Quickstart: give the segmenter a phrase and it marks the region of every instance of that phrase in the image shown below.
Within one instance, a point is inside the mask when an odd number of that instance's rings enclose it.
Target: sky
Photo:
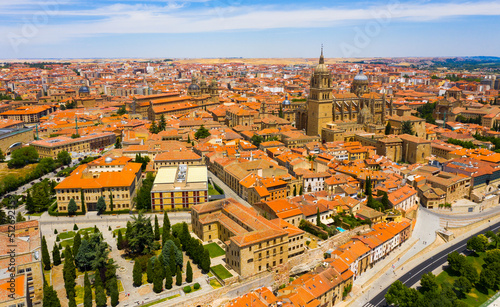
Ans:
[[[500,56],[500,42],[498,38],[500,25],[500,1],[482,0],[477,1],[385,0],[360,1],[356,0],[305,1],[287,0],[187,0],[183,1],[157,0],[150,1],[120,0],[0,0],[0,59],[111,58],[218,58],[233,57],[256,58],[317,58],[323,43],[326,58],[383,57]]]

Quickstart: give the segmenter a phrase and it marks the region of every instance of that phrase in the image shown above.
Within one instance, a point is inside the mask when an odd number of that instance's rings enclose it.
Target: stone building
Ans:
[[[393,105],[392,101],[387,101],[385,95],[377,93],[369,92],[369,81],[367,76],[360,70],[353,80],[350,93],[339,93],[333,94],[332,77],[324,61],[323,50],[318,64],[314,69],[310,83],[310,93],[305,107],[297,110],[296,119],[296,127],[299,129],[305,129],[307,134],[311,136],[320,136],[324,141],[349,140],[353,137],[355,132],[365,131],[376,132],[380,132],[384,129],[387,117],[393,115]]]
[[[280,219],[269,220],[258,214],[255,209],[244,206],[233,199],[227,199],[193,206],[191,212],[191,222],[193,231],[202,241],[206,241],[218,239],[226,243],[226,264],[243,277],[248,277],[287,263],[290,254],[296,254],[296,249],[305,249],[304,231]]]

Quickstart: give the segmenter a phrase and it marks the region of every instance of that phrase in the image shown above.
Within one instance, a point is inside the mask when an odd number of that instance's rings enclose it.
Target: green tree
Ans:
[[[69,295],[68,307],[77,307],[76,303],[75,296],[71,295],[70,297]]]
[[[469,262],[465,262],[461,269],[460,274],[464,277],[466,278],[473,284],[477,283],[479,280],[479,275],[475,267]]]
[[[46,283],[43,288],[43,306],[57,307],[61,307],[61,304],[56,292],[53,288],[52,286],[48,286]]]
[[[470,292],[472,288],[472,285],[470,281],[466,278],[462,276],[461,276],[456,280],[455,280],[454,284],[453,284],[455,288],[458,291],[462,294],[462,297],[465,297],[465,294]]]
[[[120,138],[117,138],[115,144],[115,149],[120,149],[122,148],[122,144],[121,143]]]
[[[104,289],[102,285],[102,281],[101,280],[101,285],[96,286],[95,289],[95,298],[96,306],[99,307],[105,307],[107,304],[107,298]],[[97,279],[100,279],[100,275],[98,274],[97,273],[95,277],[97,281]]]
[[[428,273],[422,275],[421,282],[420,280],[421,286],[421,291],[424,292],[433,291],[437,289],[438,289],[438,284],[436,281],[436,277],[432,272],[428,272]]]
[[[111,190],[109,196],[110,202],[110,206],[109,204],[110,210],[110,211],[114,211],[114,209],[113,198],[114,198],[112,193]]]
[[[191,283],[193,279],[193,272],[191,266],[190,261],[187,262],[186,271],[186,281],[187,283]]]
[[[449,264],[450,265],[450,269],[457,273],[459,273],[464,265],[465,261],[466,263],[465,256],[459,254],[459,253],[455,251],[451,253],[447,256],[448,265]]]
[[[210,271],[211,261],[208,250],[205,249],[204,251],[202,260],[200,265],[203,273],[206,274]]]
[[[210,132],[203,126],[205,125],[201,125],[200,127],[195,134],[195,138],[198,139],[204,139],[210,136]]]
[[[19,210],[16,217],[16,223],[22,222],[27,220],[26,219]]]
[[[497,283],[498,275],[499,273],[492,270],[488,268],[486,268],[481,271],[479,279],[481,284],[486,288],[489,289],[494,289]]]
[[[75,214],[77,210],[77,206],[75,200],[72,198],[69,203],[68,206],[68,215],[73,215]]]
[[[402,306],[405,299],[406,293],[408,289],[401,281],[397,280],[390,286],[386,294],[385,293],[385,298],[388,304],[393,305],[397,305]]]
[[[133,253],[142,254],[148,254],[151,250],[152,245],[154,241],[154,235],[153,230],[151,226],[151,222],[150,217],[145,217],[141,211],[137,215],[132,217],[133,222],[132,223],[131,233],[127,234],[128,246],[129,250]]]
[[[162,269],[160,261],[157,258],[154,262],[154,271],[153,286],[153,290],[155,293],[159,293],[162,291],[163,287],[163,278],[161,275],[160,270]]]
[[[5,160],[5,155],[1,149],[0,150],[0,162],[4,162]]]
[[[182,284],[182,275],[181,271],[179,267],[177,267],[176,278],[176,285],[179,286]]]
[[[57,162],[63,165],[68,165],[71,163],[72,159],[70,154],[66,151],[62,151],[57,154]]]
[[[30,213],[34,213],[35,211],[35,205],[31,196],[30,190],[28,190],[27,193],[26,202],[25,206],[26,210]]]
[[[486,232],[485,236],[490,239],[495,246],[495,248],[498,248],[500,241],[500,235],[496,234],[492,231],[487,231],[489,232]]]
[[[294,185],[293,194],[293,196],[296,196],[297,194],[297,189],[296,185]]]
[[[98,200],[96,206],[96,208],[99,214],[102,214],[106,209],[106,204],[104,199],[105,198],[101,196]]]
[[[109,283],[110,287],[110,291],[111,305],[113,307],[117,306],[119,302],[119,295],[118,286],[116,278],[112,278]]]
[[[160,241],[160,229],[158,220],[157,215],[155,215],[155,219],[154,234],[154,240],[158,241],[159,239]]]
[[[65,260],[63,268],[63,279],[67,297],[73,296],[75,295],[75,291],[76,281],[75,283],[76,275],[75,266],[71,249],[68,244],[64,252],[65,257]]]
[[[118,231],[117,245],[117,249],[119,250],[123,249],[123,241],[122,232],[120,231]]]
[[[44,235],[42,238],[41,249],[42,247],[42,260],[44,268],[44,270],[50,270],[51,268],[51,263],[49,254],[45,237]]]
[[[412,122],[410,121],[403,121],[401,125],[401,134],[403,134],[414,135],[413,126]]]
[[[160,118],[160,120],[158,126],[159,131],[164,131],[166,128],[166,121],[164,115],[162,114]]]
[[[84,193],[83,189],[80,189],[81,205],[83,215],[84,214],[86,214],[86,206],[84,198]]]
[[[390,122],[388,121],[386,126],[385,129],[385,135],[387,135],[391,134],[391,131],[392,127]]]
[[[128,113],[126,109],[126,106],[124,105],[122,106],[118,109],[117,114],[121,116]]]
[[[83,272],[91,269],[91,263],[95,256],[95,251],[88,240],[84,239],[83,239],[80,246],[77,254],[75,258],[75,263],[79,270]]]
[[[165,288],[167,289],[171,289],[173,284],[173,280],[171,271],[169,266],[166,266],[165,269]]]
[[[142,285],[142,271],[141,269],[138,261],[136,261],[134,262],[133,271],[133,285],[136,287],[138,287]]]
[[[58,247],[56,243],[54,241],[53,251],[52,249],[53,262],[54,266],[57,266],[61,264],[60,252]]]
[[[11,158],[8,163],[8,167],[11,168],[19,168],[24,166],[28,164],[34,163],[38,161],[39,156],[35,148],[31,146],[27,146],[29,147],[24,147],[14,150],[11,154]]]
[[[382,204],[386,210],[391,208],[391,206],[389,200],[388,195],[384,190],[381,202]]]
[[[166,241],[170,239],[170,227],[171,227],[167,212],[165,210],[164,214],[163,223],[162,242],[162,249],[164,245],[165,245]]]
[[[488,240],[486,236],[482,235],[477,235],[479,236],[474,236],[470,239],[467,242],[467,249],[474,251],[475,253],[484,252],[488,243]]]
[[[299,193],[299,195],[302,195],[303,193],[303,186],[300,186]]]
[[[154,119],[151,124],[149,129],[150,133],[155,134],[157,134],[159,131],[158,127],[155,122]]]
[[[86,273],[85,271],[84,282],[84,307],[92,307],[92,291],[90,282],[87,271]]]
[[[321,226],[322,223],[321,222],[320,216],[319,207],[317,208],[316,219],[316,224],[317,226]]]
[[[78,231],[74,237],[73,242],[73,256],[76,257],[81,244],[81,236],[79,232]]]
[[[147,281],[148,283],[152,283],[154,281],[155,273],[156,270],[154,270],[154,262],[156,262],[155,258],[153,255],[148,261],[146,273],[147,273]]]

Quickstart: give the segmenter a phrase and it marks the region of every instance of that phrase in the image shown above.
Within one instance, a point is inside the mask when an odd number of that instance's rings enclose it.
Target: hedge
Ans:
[[[321,228],[317,226],[306,220],[301,220],[300,225],[299,223],[299,228],[320,238],[324,240],[328,239],[328,233]]]
[[[67,212],[58,212],[57,209],[57,202],[53,202],[55,203],[49,207],[48,211],[49,215],[54,216],[69,216]],[[77,212],[73,215],[85,215],[85,213],[81,212]]]
[[[190,286],[185,286],[183,289],[184,292],[186,293],[190,293],[192,290]]]
[[[128,209],[124,209],[122,210],[106,211],[100,214],[102,215],[106,215],[121,214],[133,214],[138,212],[136,212]]]

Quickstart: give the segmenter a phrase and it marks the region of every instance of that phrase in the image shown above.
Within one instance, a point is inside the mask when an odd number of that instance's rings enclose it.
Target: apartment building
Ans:
[[[191,212],[191,221],[194,233],[204,241],[218,239],[224,242],[228,241],[226,248],[226,263],[239,274],[243,277],[247,277],[286,263],[291,255],[299,254],[305,247],[304,232],[298,228],[280,219],[269,220],[258,214],[255,209],[245,206],[230,198],[222,200],[193,206]]]
[[[67,212],[69,201],[73,198],[77,205],[77,211],[82,211],[82,204],[86,206],[86,211],[95,211],[98,199],[102,196],[106,202],[106,211],[111,211],[111,197],[113,200],[113,210],[118,210],[131,209],[135,206],[133,201],[142,183],[141,176],[142,172],[140,163],[133,163],[131,158],[123,157],[114,158],[110,156],[104,156],[85,165],[81,165],[72,172],[70,176],[66,178],[55,187],[57,204],[59,212]]]
[[[57,110],[57,105],[29,105],[23,106],[17,108],[13,110],[10,110],[0,113],[0,118],[7,119],[23,121],[25,123],[36,123],[40,122],[40,118],[48,115]]]
[[[203,161],[202,157],[190,150],[182,150],[178,151],[171,151],[160,153],[155,156],[153,166],[156,171],[162,167],[166,167],[182,165],[202,165]]]
[[[204,203],[208,201],[208,178],[207,167],[203,165],[192,165],[180,164],[176,166],[159,167],[151,192],[151,205],[153,211],[160,211],[178,209],[186,209],[190,208],[194,205]]]
[[[0,226],[0,269],[0,307],[13,307],[42,306],[43,294],[43,273],[41,259],[41,244],[40,229],[38,221],[32,221],[19,222],[15,224],[15,229],[13,234],[9,224]],[[15,253],[14,256],[11,251],[14,247]]]
[[[63,136],[34,141],[31,144],[39,154],[40,158],[49,157],[55,159],[59,153],[63,151],[72,152],[88,152],[99,149],[103,149],[108,146],[112,145],[116,143],[116,134],[109,132],[104,133],[94,133],[76,138],[64,137]]]

